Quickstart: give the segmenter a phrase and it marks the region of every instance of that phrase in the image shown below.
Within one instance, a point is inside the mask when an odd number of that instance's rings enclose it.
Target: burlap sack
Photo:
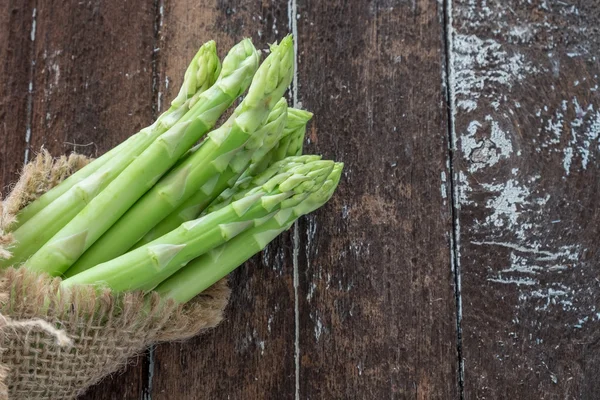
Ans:
[[[106,376],[122,368],[128,360],[153,343],[186,339],[218,324],[221,320],[229,295],[226,281],[222,280],[186,305],[161,304],[155,294],[149,303],[144,301],[141,293],[114,294],[109,291],[99,293],[88,287],[79,287],[66,293],[59,289],[60,279],[41,276],[23,269],[11,269],[0,272],[0,399],[20,400],[25,399],[73,399]],[[80,155],[73,155],[55,160],[43,150],[32,163],[28,164],[8,197],[0,205],[0,257],[8,257],[7,249],[13,239],[8,232],[18,210],[89,162],[87,158]]]

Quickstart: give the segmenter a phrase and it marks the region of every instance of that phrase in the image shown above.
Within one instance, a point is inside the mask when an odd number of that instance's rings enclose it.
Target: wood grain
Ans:
[[[89,155],[97,155],[103,153],[152,120],[152,68],[154,11],[152,2],[92,1],[35,1],[3,3],[0,7],[0,78],[2,82],[0,117],[3,127],[1,154],[1,187],[16,179],[15,174],[30,150],[29,158],[43,146],[57,155],[74,151]],[[139,398],[144,384],[142,363],[133,364],[127,371],[105,381],[86,395],[85,399]],[[26,112],[30,87],[30,113]],[[26,130],[30,128],[30,136],[26,139]]]
[[[306,150],[345,162],[345,172],[338,191],[327,206],[300,222],[299,229],[300,387],[299,398],[350,399],[402,398],[407,399],[450,399],[458,396],[454,293],[450,261],[451,214],[446,193],[447,132],[446,107],[442,78],[444,68],[443,11],[438,1],[374,1],[362,2],[298,0],[299,86],[298,98],[303,107],[314,112],[315,116]]]
[[[231,275],[230,284],[233,290],[231,301],[226,313],[226,319],[219,327],[205,335],[181,344],[165,344],[156,347],[153,366],[154,372],[150,390],[152,399],[249,399],[294,398],[294,314],[292,276],[292,241],[285,235],[259,257],[256,257]],[[173,97],[182,78],[181,74],[190,58],[204,41],[214,38],[222,56],[236,42],[250,36],[258,49],[267,49],[267,44],[283,37],[287,32],[287,10],[285,2],[251,2],[238,0],[227,2],[216,1],[196,2],[161,1],[159,69],[159,91],[162,103]]]
[[[25,138],[28,125],[28,98],[31,67],[31,31],[33,8],[34,1],[1,1],[0,6],[0,137],[0,193],[4,193],[6,186],[15,181],[22,166],[26,143]]]
[[[476,2],[454,0],[451,48],[455,155],[456,206],[458,213],[458,260],[461,272],[463,313],[462,328],[466,399],[590,399],[599,397],[600,385],[597,376],[600,360],[600,322],[598,288],[600,265],[597,238],[600,231],[600,216],[597,199],[600,191],[599,171],[600,97],[598,90],[600,35],[597,28],[600,17],[600,4],[587,1],[534,1]]]

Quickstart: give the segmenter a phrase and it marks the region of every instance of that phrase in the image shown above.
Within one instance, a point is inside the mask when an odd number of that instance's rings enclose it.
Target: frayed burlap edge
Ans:
[[[131,358],[153,343],[188,339],[209,328],[216,326],[222,319],[230,293],[225,278],[184,306],[161,301],[156,294],[144,297],[142,293],[115,294],[107,290],[98,291],[90,287],[77,287],[65,292],[60,289],[60,279],[36,274],[26,270],[9,268],[0,275],[0,399],[43,399],[56,398],[73,399],[106,376],[120,369]],[[44,149],[34,161],[25,166],[19,180],[5,200],[0,202],[0,257],[8,257],[12,240],[9,230],[19,210],[91,161],[84,156],[75,154],[54,159]]]
[[[33,161],[25,165],[16,184],[12,187],[11,191],[4,201],[0,198],[0,258],[7,258],[11,255],[7,250],[12,240],[11,234],[7,232],[15,220],[17,212],[47,191],[52,188],[72,174],[86,165],[92,160],[80,154],[73,154],[54,159],[47,150],[42,149]]]

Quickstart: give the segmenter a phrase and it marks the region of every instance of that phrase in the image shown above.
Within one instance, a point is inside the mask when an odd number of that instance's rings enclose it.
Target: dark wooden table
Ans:
[[[7,188],[25,161],[43,146],[55,154],[70,152],[99,155],[151,121],[173,96],[189,58],[203,41],[214,37],[222,53],[237,40],[249,35],[260,49],[291,31],[297,36],[297,73],[289,96],[292,103],[315,112],[305,149],[346,162],[346,169],[337,194],[325,208],[305,219],[230,277],[233,294],[225,322],[210,333],[185,343],[160,345],[90,391],[84,399],[387,399],[600,399],[600,257],[598,239],[600,232],[600,89],[600,3],[595,0],[336,0],[242,1],[107,0],[101,1],[1,0],[0,15],[0,187]]]

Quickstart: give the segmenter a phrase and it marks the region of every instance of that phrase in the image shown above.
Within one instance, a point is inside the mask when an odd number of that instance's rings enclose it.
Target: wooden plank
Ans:
[[[4,193],[4,189],[16,180],[23,163],[23,156],[25,152],[25,137],[28,125],[27,121],[28,87],[30,79],[31,63],[31,46],[33,1],[2,1],[0,5],[0,55],[0,177],[0,193]]]
[[[153,367],[152,399],[239,399],[292,398],[294,393],[294,314],[291,260],[292,246],[290,237],[283,237],[266,252],[232,274],[230,281],[233,292],[224,323],[210,333],[180,344],[165,344],[156,347]],[[159,58],[159,89],[162,104],[174,96],[187,62],[204,41],[214,38],[222,56],[236,42],[246,36],[251,37],[258,49],[267,49],[267,44],[283,37],[287,32],[288,21],[286,4],[281,2],[250,2],[238,0],[224,3],[216,0],[203,2],[189,1],[161,1],[161,34]]]
[[[28,44],[24,42],[18,52],[11,42],[8,59],[1,57],[6,68],[1,70],[23,81],[20,70],[27,71],[29,63],[33,64],[31,103],[31,133],[28,141],[31,155],[44,146],[53,154],[59,155],[73,150],[90,155],[100,155],[152,120],[152,62],[154,30],[154,13],[153,2],[89,1],[38,1],[35,10],[35,29],[29,29],[33,46],[33,60],[20,54],[27,51]],[[142,363],[132,364],[126,371],[102,382],[101,386],[91,390],[84,398],[92,399],[118,398],[139,398],[145,381]],[[5,119],[6,126],[11,130],[8,141],[11,148],[5,148],[11,155],[6,165],[21,165],[24,157],[25,128],[20,112]],[[15,7],[15,12],[10,14],[16,24],[18,15],[24,14],[23,30],[29,25],[33,13],[25,7]],[[13,89],[15,93],[26,90],[28,78]],[[3,167],[3,175],[12,175],[13,167],[9,170]]]
[[[451,82],[453,101],[457,198],[459,242],[458,259],[461,273],[463,314],[462,329],[465,372],[465,398],[547,399],[562,398],[598,398],[600,383],[596,376],[600,363],[600,320],[597,281],[600,271],[600,255],[597,242],[600,220],[598,204],[600,162],[598,140],[600,133],[600,95],[598,88],[600,37],[597,28],[600,6],[598,2],[580,1],[526,1],[479,2],[455,0],[452,11]]]
[[[373,399],[394,398],[458,398],[458,388],[455,322],[455,302],[449,250],[451,222],[445,175],[447,159],[447,118],[443,84],[444,61],[443,10],[440,1],[374,1],[364,2],[298,0],[297,22],[299,50],[299,103],[316,114],[306,150],[345,162],[345,172],[337,193],[328,205],[299,224],[299,350],[301,356],[299,398]]]
[[[152,62],[154,35],[154,2],[93,1],[88,2],[56,0],[40,2],[37,9],[37,29],[35,49],[35,63],[31,150],[36,152],[42,145],[54,154],[65,153],[73,150],[88,155],[102,154],[139,129],[152,122]]]

